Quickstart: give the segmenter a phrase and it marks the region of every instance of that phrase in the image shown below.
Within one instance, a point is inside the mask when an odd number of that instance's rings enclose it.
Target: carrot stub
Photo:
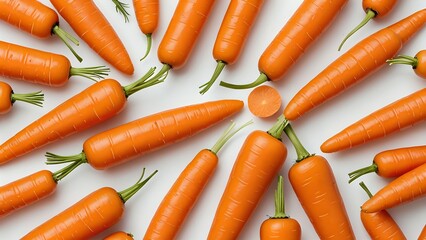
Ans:
[[[103,239],[106,240],[134,240],[133,236],[132,234],[121,231],[119,231],[114,233],[113,233],[105,238]]]
[[[251,113],[258,117],[264,118],[269,117],[275,114],[280,109],[282,101],[281,96],[278,91],[274,88],[266,85],[262,86],[259,86],[252,90],[248,97],[248,107]]]
[[[17,101],[27,102],[27,103],[42,107],[43,102],[44,98],[44,94],[41,91],[29,93],[14,93],[11,86],[8,84],[4,82],[0,81],[0,114],[5,114],[9,112],[12,108],[13,104]]]

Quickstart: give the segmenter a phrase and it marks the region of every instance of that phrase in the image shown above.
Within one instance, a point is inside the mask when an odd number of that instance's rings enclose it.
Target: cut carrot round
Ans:
[[[248,97],[248,106],[251,113],[256,116],[261,118],[265,117],[269,117],[277,113],[281,106],[281,102],[282,102],[280,93],[274,88],[266,85],[261,85],[263,86],[259,86],[252,90]]]

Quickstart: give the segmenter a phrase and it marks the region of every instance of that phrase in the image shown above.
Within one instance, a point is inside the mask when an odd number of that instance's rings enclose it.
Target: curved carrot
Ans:
[[[134,240],[133,236],[132,234],[121,231],[117,231],[119,232],[116,232],[110,235],[103,239],[106,240]]]
[[[260,229],[260,240],[280,240],[284,239],[289,240],[301,240],[301,228],[299,223],[294,219],[289,217],[285,212],[284,202],[283,181],[283,177],[279,176],[278,184],[277,188],[275,192],[275,215],[262,222]]]
[[[329,65],[298,92],[289,102],[284,111],[284,116],[290,120],[294,120],[316,107],[347,89],[354,84],[360,81],[381,67],[385,65],[387,59],[392,58],[410,38],[423,26],[426,21],[426,9],[423,9],[392,25],[380,30],[361,41]]]
[[[263,86],[259,86],[252,90],[248,97],[248,107],[251,113],[258,117],[264,118],[269,117],[273,115],[278,112],[281,107],[282,103],[281,95],[275,88],[265,85]]]
[[[146,35],[147,41],[147,47],[146,51],[144,55],[141,59],[141,61],[147,57],[150,51],[152,43],[152,34],[157,28],[159,21],[159,0],[133,0],[134,9],[138,25],[142,32]]]
[[[418,238],[418,240],[426,240],[426,224],[423,228],[423,229]]]
[[[213,75],[209,81],[198,88],[202,88],[200,92],[202,94],[206,93],[219,76],[225,66],[234,63],[238,58],[256,18],[263,4],[264,0],[231,0],[229,4],[225,15],[222,21],[213,49],[213,58],[217,61],[217,65]]]
[[[50,0],[50,1],[59,13],[69,24],[80,38],[84,40],[91,48],[105,60],[117,69],[122,72],[130,75],[134,73],[134,68],[130,58],[122,42],[106,18],[92,0],[69,0],[65,1],[61,0]]]
[[[5,114],[9,112],[16,101],[20,101],[25,102],[41,107],[43,103],[44,98],[44,94],[40,91],[36,92],[21,94],[23,93],[14,93],[11,86],[8,84],[4,82],[0,81],[0,114]]]
[[[412,67],[417,75],[422,78],[426,78],[426,50],[420,50],[414,57],[406,55],[400,55],[394,58],[387,60],[387,61],[390,65],[395,64],[404,64],[412,66]]]
[[[426,163],[426,146],[413,146],[415,147],[410,147],[394,149],[381,152],[377,154],[374,158],[372,165],[349,173],[350,178],[349,183],[350,183],[359,177],[367,173],[376,172],[379,176],[388,178],[401,176],[405,173],[410,171],[419,166]]]
[[[125,22],[129,22],[129,17],[130,15],[127,10],[129,8],[129,4],[122,2],[119,0],[112,0],[113,4],[114,3],[116,9],[116,13],[117,12],[124,16]]]
[[[121,218],[124,212],[124,204],[139,190],[157,173],[157,169],[150,176],[143,180],[143,173],[139,180],[132,186],[122,191],[118,192],[112,188],[108,187],[101,188],[93,192],[65,210],[43,223],[21,238],[21,240],[38,239],[89,239],[93,237],[117,223]]]
[[[318,155],[313,155],[306,151],[295,134],[289,123],[284,130],[284,131],[294,146],[296,150],[298,157],[295,164],[291,167],[288,174],[290,182],[297,197],[320,239],[334,239],[338,240],[349,239],[355,239],[355,237],[342,199],[337,185],[335,179],[333,171],[327,160],[323,157]]]
[[[95,81],[106,76],[109,69],[102,66],[83,68],[77,68],[71,67],[71,63],[65,56],[43,51],[9,43],[0,41],[0,75],[16,79],[18,79],[34,83],[57,87],[65,85],[71,76],[81,76]]]
[[[366,14],[365,18],[363,19],[361,23],[356,26],[352,31],[348,33],[339,46],[338,50],[340,51],[343,45],[350,36],[351,36],[370,21],[371,19],[384,17],[385,16],[393,9],[396,4],[397,0],[363,0],[362,2],[362,6]]]
[[[220,86],[237,89],[251,88],[259,85],[267,81],[276,81],[282,78],[297,60],[331,23],[339,13],[344,6],[349,1],[345,0],[304,0],[294,14],[287,22],[264,51],[259,60],[258,64],[258,68],[260,72],[260,76],[252,83],[241,85],[236,85],[221,81]]]
[[[128,97],[140,90],[159,83],[154,81],[145,80],[155,72],[152,68],[151,71],[144,77],[126,86],[121,86],[119,82],[113,79],[107,79],[94,84],[64,102],[27,126],[0,146],[0,164],[5,163],[19,156],[23,155],[52,142],[66,137],[72,134],[83,131],[104,121],[120,113],[126,105]]]
[[[236,130],[232,131],[236,123],[232,123],[226,130],[211,149],[204,149],[200,151],[181,173],[160,204],[153,217],[143,239],[149,240],[160,239],[174,239],[183,223],[215,170],[218,162],[218,158],[217,154],[226,142],[237,132],[252,122],[248,122]]]
[[[30,0],[2,0],[0,3],[0,19],[34,36],[41,38],[47,38],[54,34],[60,38],[70,50],[77,59],[81,62],[82,58],[76,53],[68,42],[69,40],[78,46],[79,45],[79,41],[71,35],[59,27],[59,18],[56,12],[38,1]]]
[[[237,239],[245,224],[248,220],[264,194],[282,166],[287,156],[287,149],[280,137],[283,129],[287,122],[284,118],[279,118],[277,122],[268,132],[256,130],[249,134],[240,150],[231,172],[225,189],[223,193],[215,214],[207,239],[209,240],[226,239]]]
[[[375,212],[394,207],[403,203],[405,203],[421,197],[426,194],[426,164],[424,164],[408,172],[393,180],[380,190],[372,197],[363,204],[361,208],[363,212]]]
[[[370,114],[347,127],[324,142],[321,146],[321,150],[326,153],[339,151],[354,147],[362,144],[388,135],[413,125],[426,119],[426,88],[424,88],[392,103]]]

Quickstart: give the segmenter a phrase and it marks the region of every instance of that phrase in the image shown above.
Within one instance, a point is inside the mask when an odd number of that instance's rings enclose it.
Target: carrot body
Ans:
[[[423,228],[423,229],[418,238],[418,240],[426,240],[426,224]]]
[[[370,114],[349,126],[327,140],[321,145],[321,150],[327,153],[339,151],[343,150],[383,137],[407,127],[411,126],[426,119],[426,89],[422,89],[396,101]]]
[[[138,25],[142,32],[146,35],[147,39],[147,44],[148,46],[145,55],[142,59],[148,55],[151,48],[152,38],[153,33],[157,28],[159,20],[159,0],[133,0],[134,9],[136,18],[138,23]]]
[[[71,0],[67,1],[57,0],[52,0],[50,1],[60,14],[70,25],[80,38],[81,38],[98,54],[109,63],[122,72],[130,75],[134,73],[134,68],[130,58],[122,42],[108,21],[92,0]]]
[[[300,90],[290,101],[284,111],[284,116],[290,120],[294,120],[326,101],[337,95],[374,72],[384,65],[387,59],[392,58],[411,37],[423,26],[426,21],[426,9],[423,9],[394,24],[383,29],[371,35],[360,42],[338,58],[328,66]]]
[[[116,232],[110,235],[103,239],[106,240],[134,240],[133,236],[131,236],[133,235],[122,231],[118,231],[120,232]]]
[[[4,82],[0,82],[0,114],[3,114],[7,113],[11,110],[13,102],[12,101],[12,95],[13,91],[10,85]]]

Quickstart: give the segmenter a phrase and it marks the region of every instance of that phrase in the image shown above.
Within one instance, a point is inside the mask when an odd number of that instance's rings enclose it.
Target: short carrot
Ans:
[[[350,183],[359,177],[367,173],[376,172],[379,176],[389,178],[398,177],[412,170],[421,165],[426,163],[426,146],[412,146],[414,147],[409,147],[394,149],[383,151],[375,155],[372,165],[357,170],[350,173],[349,174],[350,179],[349,182]]]
[[[422,230],[418,238],[418,240],[426,240],[426,225],[425,225]]]
[[[288,173],[289,179],[293,189],[297,197],[320,239],[334,239],[338,240],[349,239],[355,239],[355,238],[343,201],[336,183],[333,171],[327,160],[322,156],[310,154],[303,146],[295,134],[292,127],[289,123],[284,130],[284,131],[294,146],[298,157],[295,164],[293,164]]]
[[[148,55],[151,49],[152,43],[152,35],[158,27],[159,19],[159,0],[133,0],[134,9],[138,25],[142,32],[146,35],[147,41],[147,47],[144,55],[141,60],[145,59]]]
[[[383,107],[352,124],[328,139],[321,146],[321,150],[326,153],[334,152],[343,150],[357,146],[379,138],[387,136],[392,133],[396,132],[413,125],[426,119],[426,88],[424,88]]]
[[[301,4],[291,18],[287,22],[264,51],[261,56],[258,63],[258,68],[260,72],[260,76],[252,83],[241,85],[232,84],[222,81],[219,85],[230,88],[239,89],[251,88],[259,85],[267,81],[276,81],[282,78],[286,73],[308,48],[331,24],[335,18],[348,1],[346,0],[304,0]]]
[[[214,73],[210,80],[206,83],[200,86],[201,90],[200,93],[203,94],[207,92],[214,83],[226,65],[232,64],[236,62],[244,45],[257,16],[265,0],[231,0],[221,24],[213,49],[213,56],[217,63]]]
[[[109,71],[109,68],[102,66],[82,68],[77,68],[71,67],[71,63],[65,56],[26,47],[6,42],[0,41],[0,75],[3,76],[26,81],[34,83],[46,85],[54,87],[59,87],[65,85],[71,76],[81,76],[93,80],[99,79],[105,77]]]
[[[113,4],[114,3],[116,9],[116,13],[117,12],[124,16],[125,22],[129,22],[129,17],[130,15],[128,11],[126,10],[129,8],[129,4],[125,3],[126,2],[122,2],[119,0],[112,0]]]
[[[283,177],[279,176],[278,184],[277,188],[275,192],[275,215],[262,222],[260,229],[260,240],[280,240],[284,239],[289,240],[301,240],[301,229],[300,225],[297,220],[289,217],[285,212],[284,200],[283,181]]]
[[[361,41],[339,57],[302,88],[289,102],[284,111],[284,116],[290,120],[294,120],[340,93],[356,83],[361,81],[384,65],[388,59],[392,58],[401,48],[415,33],[419,31],[426,21],[426,8],[407,17],[392,25],[382,29]]]
[[[283,165],[287,156],[287,149],[280,137],[287,122],[282,116],[268,132],[256,130],[249,134],[240,150],[231,172],[226,186],[219,203],[207,238],[208,240],[227,239],[237,239],[245,224],[249,219],[263,196]]]
[[[44,98],[44,94],[41,91],[29,93],[14,93],[11,86],[8,83],[0,81],[0,115],[8,113],[12,108],[13,104],[17,101],[20,101],[32,104],[41,107],[43,103]]]
[[[161,112],[141,118],[97,134],[86,140],[83,145],[83,151],[78,154],[70,156],[60,156],[51,153],[47,153],[47,164],[59,164],[73,162],[78,162],[89,163],[94,169],[105,169],[122,163],[136,157],[189,137],[194,135],[242,109],[244,103],[239,100],[219,100],[209,102],[181,107]]]
[[[119,192],[110,187],[103,187],[93,192],[65,210],[40,225],[21,238],[22,240],[37,239],[68,239],[72,240],[89,239],[118,223],[123,216],[125,207],[124,204],[152,178],[157,173],[157,169],[150,176],[143,180],[143,173],[139,180],[132,186]]]
[[[126,86],[121,86],[119,82],[113,79],[107,79],[96,83],[70,98],[24,128],[0,146],[0,165],[18,157],[57,140],[62,139],[72,134],[83,131],[100,123],[120,113],[126,105],[128,97],[140,90],[162,82],[160,81],[151,81],[146,79],[153,74],[154,70],[152,70],[146,75],[140,79]]]
[[[404,64],[412,66],[412,67],[414,71],[418,76],[422,78],[426,78],[426,50],[420,50],[414,57],[406,55],[400,55],[394,58],[387,60],[387,61],[390,65],[395,64]]]
[[[278,112],[282,105],[282,101],[280,93],[274,88],[270,86],[264,85],[263,86],[259,86],[253,89],[250,93],[247,100],[249,109],[251,113],[258,117],[263,118],[269,117],[273,115]]]
[[[119,231],[114,233],[113,233],[105,238],[103,239],[106,240],[134,240],[133,236],[132,234],[121,231]]]
[[[156,211],[150,223],[143,239],[147,240],[164,239],[175,239],[188,214],[196,203],[204,188],[213,174],[218,164],[218,153],[225,143],[237,132],[252,122],[251,121],[234,131],[235,123],[230,125],[211,149],[204,149],[200,151],[181,173],[173,185],[163,199]]]
[[[129,75],[133,74],[134,68],[128,53],[120,39],[111,25],[93,1],[94,0],[69,0],[65,1],[61,0],[50,0],[50,1],[59,13],[69,24],[80,38],[84,40],[91,48],[105,60],[117,69],[122,72]]]

